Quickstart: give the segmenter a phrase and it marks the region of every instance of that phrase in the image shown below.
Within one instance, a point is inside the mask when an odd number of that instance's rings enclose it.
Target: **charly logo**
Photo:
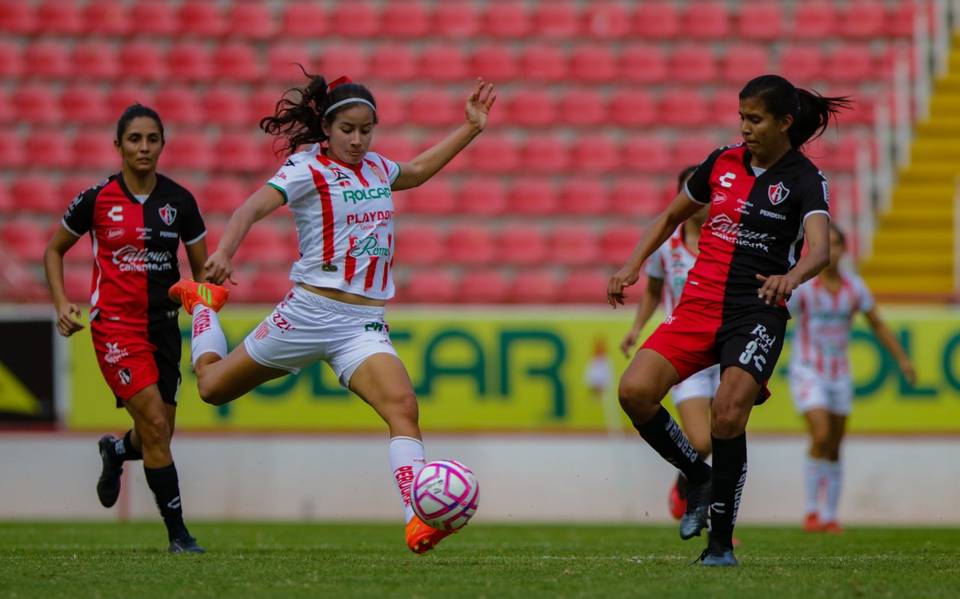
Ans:
[[[168,203],[162,207],[158,210],[160,218],[165,225],[171,226],[176,218],[177,210]]]
[[[114,222],[123,222],[123,205],[115,205],[108,211],[107,216]]]
[[[777,205],[786,200],[790,193],[790,191],[781,181],[774,185],[768,186],[768,197],[772,205]]]
[[[173,255],[167,250],[148,250],[144,248],[137,248],[131,245],[126,245],[113,252],[112,262],[119,267],[120,272],[144,272],[148,271],[161,272],[173,270]]]
[[[733,187],[732,181],[736,179],[736,174],[732,172],[726,172],[725,174],[719,177],[719,182],[720,186],[728,189]]]

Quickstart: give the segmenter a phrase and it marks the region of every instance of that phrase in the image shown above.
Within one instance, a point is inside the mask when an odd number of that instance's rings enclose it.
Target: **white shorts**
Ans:
[[[336,301],[295,286],[262,323],[244,339],[244,347],[252,359],[261,365],[297,373],[302,368],[318,361],[327,361],[343,386],[347,388],[354,372],[370,356],[380,353],[397,355],[389,337],[388,327],[384,320],[384,307],[361,306]]]
[[[853,393],[853,382],[848,376],[837,380],[830,380],[821,376],[814,370],[806,367],[791,365],[789,371],[789,377],[791,392],[797,410],[802,414],[814,409],[824,409],[832,414],[846,416],[852,411]]]
[[[671,391],[672,401],[676,405],[695,397],[703,397],[711,399],[715,397],[720,381],[720,364],[715,364],[696,373],[674,386]]]

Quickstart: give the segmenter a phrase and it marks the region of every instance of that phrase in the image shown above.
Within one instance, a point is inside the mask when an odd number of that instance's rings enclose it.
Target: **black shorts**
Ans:
[[[789,315],[784,309],[771,307],[767,309],[750,308],[742,314],[725,316],[723,324],[717,332],[716,345],[719,351],[721,371],[730,366],[736,366],[750,373],[762,388],[757,404],[763,403],[769,396],[767,383],[774,373],[783,345]]]

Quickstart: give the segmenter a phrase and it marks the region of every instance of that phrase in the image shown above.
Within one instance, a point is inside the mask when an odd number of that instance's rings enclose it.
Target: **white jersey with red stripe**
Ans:
[[[391,274],[395,244],[391,187],[401,172],[397,164],[374,152],[367,152],[360,164],[352,165],[339,162],[321,152],[318,144],[307,150],[292,155],[267,183],[281,192],[294,215],[299,241],[300,258],[292,267],[290,280],[318,287],[332,288],[374,299],[391,299],[395,290]]]
[[[791,368],[802,368],[811,369],[826,380],[839,380],[850,376],[848,349],[852,320],[857,312],[868,312],[874,308],[874,299],[863,280],[857,275],[841,272],[841,286],[835,293],[826,289],[818,277],[804,283],[794,291],[788,303],[791,314],[795,319],[794,334],[791,352]]]
[[[646,262],[646,273],[650,276],[664,281],[664,288],[663,303],[665,315],[669,316],[679,302],[687,279],[688,272],[693,266],[696,261],[696,257],[685,244],[681,225],[667,241],[662,244]]]

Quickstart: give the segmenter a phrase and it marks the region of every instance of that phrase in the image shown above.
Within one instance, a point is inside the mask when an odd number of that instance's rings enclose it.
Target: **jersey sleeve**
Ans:
[[[400,169],[399,164],[385,157],[378,153],[374,153],[374,161],[378,164],[385,170],[388,180],[391,185],[396,181],[400,174]]]
[[[693,201],[699,204],[709,204],[711,197],[711,191],[709,183],[709,179],[717,159],[728,147],[724,146],[711,153],[696,169],[684,185],[684,189],[688,197]]]
[[[645,271],[648,276],[651,277],[663,280],[666,278],[666,274],[664,266],[664,245],[661,245],[650,257],[647,261],[645,267]]]
[[[207,231],[198,204],[192,194],[188,192],[183,207],[184,213],[180,233],[185,245],[191,245],[199,241],[205,237]]]
[[[876,305],[875,299],[864,281],[861,277],[855,276],[853,279],[853,284],[856,291],[858,302],[858,309],[860,312],[867,313],[874,309]]]
[[[315,187],[312,173],[305,163],[307,158],[301,155],[294,155],[289,157],[272,178],[267,181],[268,185],[280,191],[284,198],[284,203],[291,204],[303,197]]]
[[[800,203],[802,212],[803,220],[814,214],[826,214],[829,218],[829,186],[826,178],[820,170],[813,176],[809,176],[805,177],[804,184],[800,185]]]
[[[61,220],[61,224],[72,234],[78,237],[81,237],[92,229],[93,225],[94,206],[97,194],[99,188],[92,188],[80,193],[70,202]]]

